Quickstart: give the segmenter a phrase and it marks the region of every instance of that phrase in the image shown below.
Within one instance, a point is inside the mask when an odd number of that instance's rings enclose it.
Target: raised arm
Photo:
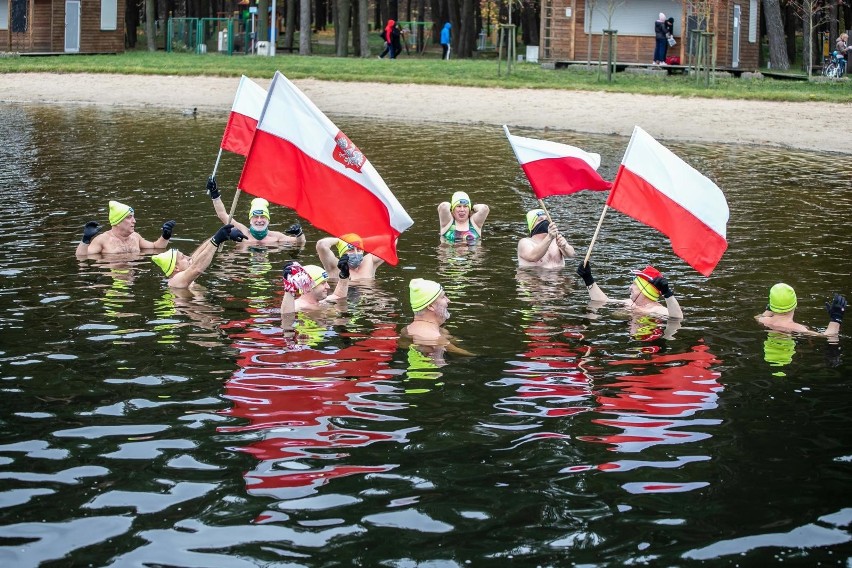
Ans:
[[[554,223],[550,223],[548,227],[548,232],[546,238],[539,240],[534,240],[530,238],[521,239],[518,244],[518,255],[520,259],[531,263],[535,263],[542,259],[547,252],[551,244],[558,236],[557,230]]]
[[[598,286],[592,274],[590,262],[586,264],[581,261],[577,269],[577,273],[583,280],[590,297],[590,301],[595,302],[605,302],[610,301],[608,297]]]
[[[666,277],[656,277],[649,282],[657,288],[665,299],[665,303],[668,311],[668,317],[672,318],[683,319],[683,313],[676,298],[674,297],[672,289]]]
[[[171,220],[164,222],[161,228],[161,236],[156,241],[152,242],[145,239],[139,235],[138,238],[139,245],[141,250],[152,249],[163,249],[167,248],[175,226],[177,221]]]
[[[482,232],[482,228],[487,217],[490,211],[489,206],[484,204],[474,204],[470,218],[471,222],[476,226],[480,233]]]
[[[437,208],[439,219],[439,235],[443,235],[449,228],[453,221],[453,219],[449,202],[441,202]]]
[[[80,257],[101,252],[102,247],[102,243],[98,241],[93,242],[100,229],[100,224],[95,221],[90,221],[85,224],[82,240],[78,245],[75,252],[76,256]]]
[[[316,245],[317,254],[324,269],[327,273],[332,273],[336,268],[338,260],[336,256],[332,251],[332,247],[336,245],[338,239],[334,237],[327,237],[319,240]]]
[[[218,188],[215,178],[211,176],[208,179],[206,188],[208,194],[211,198],[215,212],[221,223],[226,224],[230,224],[245,235],[250,234],[247,226],[232,219],[229,220],[229,214],[221,198],[221,194]]]
[[[831,302],[826,302],[825,305],[827,312],[829,313],[830,321],[824,333],[827,336],[835,336],[839,335],[841,325],[847,304],[847,300],[843,295],[835,293]]]
[[[190,258],[190,264],[188,268],[170,278],[168,282],[170,287],[179,288],[188,288],[209,266],[220,244],[226,240],[230,240],[240,242],[246,238],[242,232],[230,225],[225,225],[218,230],[211,239],[207,240],[198,247],[193,253]]]
[[[348,294],[350,270],[348,254],[344,254],[338,261],[337,266],[339,273],[338,281],[334,290],[331,294],[326,297],[326,301],[334,302],[347,299]]]

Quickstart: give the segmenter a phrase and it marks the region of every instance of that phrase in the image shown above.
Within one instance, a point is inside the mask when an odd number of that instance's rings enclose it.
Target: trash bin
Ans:
[[[269,56],[269,47],[270,45],[268,41],[258,41],[256,45],[256,55]]]
[[[228,34],[227,30],[223,30],[218,33],[218,51],[227,51],[228,47]]]
[[[526,48],[526,61],[532,63],[537,63],[539,56],[539,46],[528,45]]]

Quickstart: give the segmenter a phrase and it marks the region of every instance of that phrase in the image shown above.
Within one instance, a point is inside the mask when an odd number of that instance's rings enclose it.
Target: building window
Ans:
[[[750,0],[749,7],[749,16],[748,39],[749,43],[756,43],[757,39],[758,13],[758,0]]]
[[[8,0],[0,0],[0,30],[8,30],[9,24],[9,5]]]
[[[101,0],[101,14],[100,29],[103,31],[113,31],[117,29],[117,0]]]

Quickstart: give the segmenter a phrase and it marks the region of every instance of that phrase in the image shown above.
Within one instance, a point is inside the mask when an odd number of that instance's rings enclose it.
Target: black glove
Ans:
[[[289,236],[298,237],[304,234],[300,224],[296,223],[291,225],[288,229],[283,232]]]
[[[100,230],[100,226],[98,222],[94,221],[90,221],[84,225],[84,231],[82,239],[82,243],[86,244],[90,244],[92,240]]]
[[[214,176],[209,176],[207,181],[206,188],[207,192],[211,199],[218,199],[221,195],[218,189],[217,184]]]
[[[673,292],[667,278],[659,276],[649,282],[656,287],[660,292],[664,298],[668,298],[672,296]]]
[[[211,239],[212,244],[217,247],[223,242],[229,239],[229,235],[233,229],[233,225],[229,224],[221,227]]]
[[[350,275],[349,258],[349,254],[343,254],[340,258],[337,264],[339,271],[339,279],[348,279]]]
[[[173,220],[169,220],[162,225],[162,237],[167,240],[171,238],[173,230],[177,222]]]
[[[244,234],[237,228],[232,228],[229,233],[228,236],[229,239],[236,242],[240,242],[248,238],[245,234]]]
[[[582,278],[586,286],[589,287],[593,285],[595,281],[592,274],[590,262],[588,263],[581,262],[578,266],[576,273]]]
[[[829,314],[831,322],[842,323],[843,318],[847,302],[846,298],[843,295],[835,293],[831,303],[826,302],[825,305],[826,309]]]

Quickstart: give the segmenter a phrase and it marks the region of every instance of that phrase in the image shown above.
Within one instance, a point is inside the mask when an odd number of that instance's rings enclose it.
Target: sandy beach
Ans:
[[[293,81],[325,112],[334,116],[357,116],[381,120],[506,125],[516,127],[545,128],[599,134],[630,135],[634,125],[638,125],[660,140],[699,141],[768,146],[852,154],[852,146],[837,147],[837,117],[852,112],[852,104],[765,102],[703,99],[592,92],[523,89],[511,90],[402,84],[350,83],[308,80]],[[128,108],[161,108],[178,112],[195,108],[199,114],[224,114],[230,109],[238,80],[233,78],[120,75],[27,73],[0,75],[0,102],[50,104],[97,105]],[[258,84],[268,88],[269,80],[257,79]]]

